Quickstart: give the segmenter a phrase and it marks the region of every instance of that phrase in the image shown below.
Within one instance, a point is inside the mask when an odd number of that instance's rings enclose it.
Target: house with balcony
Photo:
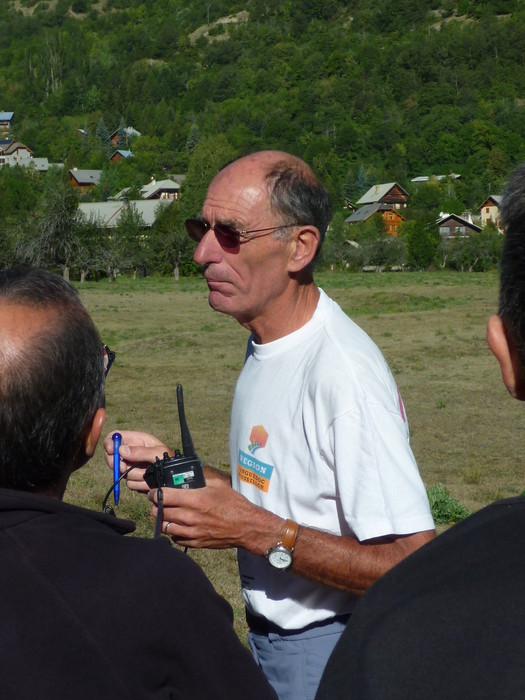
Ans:
[[[152,179],[151,182],[141,188],[140,192],[142,199],[149,199],[178,200],[180,195],[180,184],[171,179],[167,179],[159,181]]]
[[[393,209],[402,209],[406,208],[409,197],[408,193],[397,183],[393,183],[374,184],[356,203],[358,207],[377,204],[388,205]]]

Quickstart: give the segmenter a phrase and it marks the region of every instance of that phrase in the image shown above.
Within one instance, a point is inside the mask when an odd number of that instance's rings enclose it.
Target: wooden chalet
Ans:
[[[382,204],[389,205],[394,209],[401,209],[407,206],[409,195],[401,186],[394,182],[390,183],[377,184],[371,187],[357,202],[357,206],[362,206],[376,204]]]
[[[109,137],[111,142],[114,146],[123,145],[127,146],[130,141],[134,138],[140,137],[142,134],[132,127],[128,126],[123,129],[122,132],[118,129],[111,133]],[[124,143],[120,143],[123,139]]]
[[[125,159],[134,157],[133,156],[131,150],[118,149],[110,156],[109,160],[113,162],[116,162]]]
[[[374,215],[380,215],[385,223],[386,233],[392,236],[397,237],[399,233],[399,228],[401,224],[405,219],[393,205],[377,203],[365,205],[356,211],[349,217],[345,219],[345,223],[352,224],[368,221]]]
[[[450,214],[446,213],[441,216],[437,223],[439,228],[439,232],[443,239],[464,238],[468,237],[474,233],[478,233],[482,230],[481,227],[473,223],[469,214],[461,216],[454,214]]]
[[[68,175],[71,186],[79,189],[84,193],[88,191],[99,184],[102,172],[102,170],[82,170],[75,168],[69,170]]]

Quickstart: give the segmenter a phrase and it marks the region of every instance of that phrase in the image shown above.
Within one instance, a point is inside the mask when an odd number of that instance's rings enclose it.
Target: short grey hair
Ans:
[[[282,159],[273,164],[265,174],[265,178],[268,188],[271,211],[283,219],[283,226],[300,225],[313,225],[320,231],[320,240],[316,254],[316,259],[319,254],[332,214],[332,208],[329,194],[305,162],[294,156]]]

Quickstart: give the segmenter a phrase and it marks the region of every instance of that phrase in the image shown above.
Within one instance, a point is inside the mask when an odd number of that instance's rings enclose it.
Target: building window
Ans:
[[[450,233],[450,227],[448,226],[440,226],[439,229],[439,233],[443,235],[449,235]]]

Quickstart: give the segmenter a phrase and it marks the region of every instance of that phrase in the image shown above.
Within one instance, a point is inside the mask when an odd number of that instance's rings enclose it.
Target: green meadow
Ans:
[[[525,485],[521,464],[524,407],[510,398],[501,382],[499,368],[485,343],[486,318],[497,310],[498,277],[496,273],[435,273],[317,274],[317,282],[371,336],[385,355],[403,396],[410,426],[412,447],[427,489],[441,485],[464,508],[474,511],[497,499],[522,493]],[[114,283],[102,282],[80,285],[82,298],[100,330],[103,340],[118,354],[107,380],[107,429],[138,429],[156,434],[173,448],[181,446],[175,392],[177,382],[183,385],[187,420],[201,461],[228,470],[228,435],[230,407],[237,376],[242,368],[247,332],[229,317],[213,312],[207,304],[207,288],[203,279],[119,279]],[[190,551],[217,588],[233,605],[238,633],[242,636],[245,629],[234,551]],[[93,461],[74,475],[65,499],[98,509],[112,480],[100,447]],[[138,534],[152,536],[154,523],[147,498],[122,487],[118,515],[136,520]],[[156,573],[151,571],[152,587]]]

